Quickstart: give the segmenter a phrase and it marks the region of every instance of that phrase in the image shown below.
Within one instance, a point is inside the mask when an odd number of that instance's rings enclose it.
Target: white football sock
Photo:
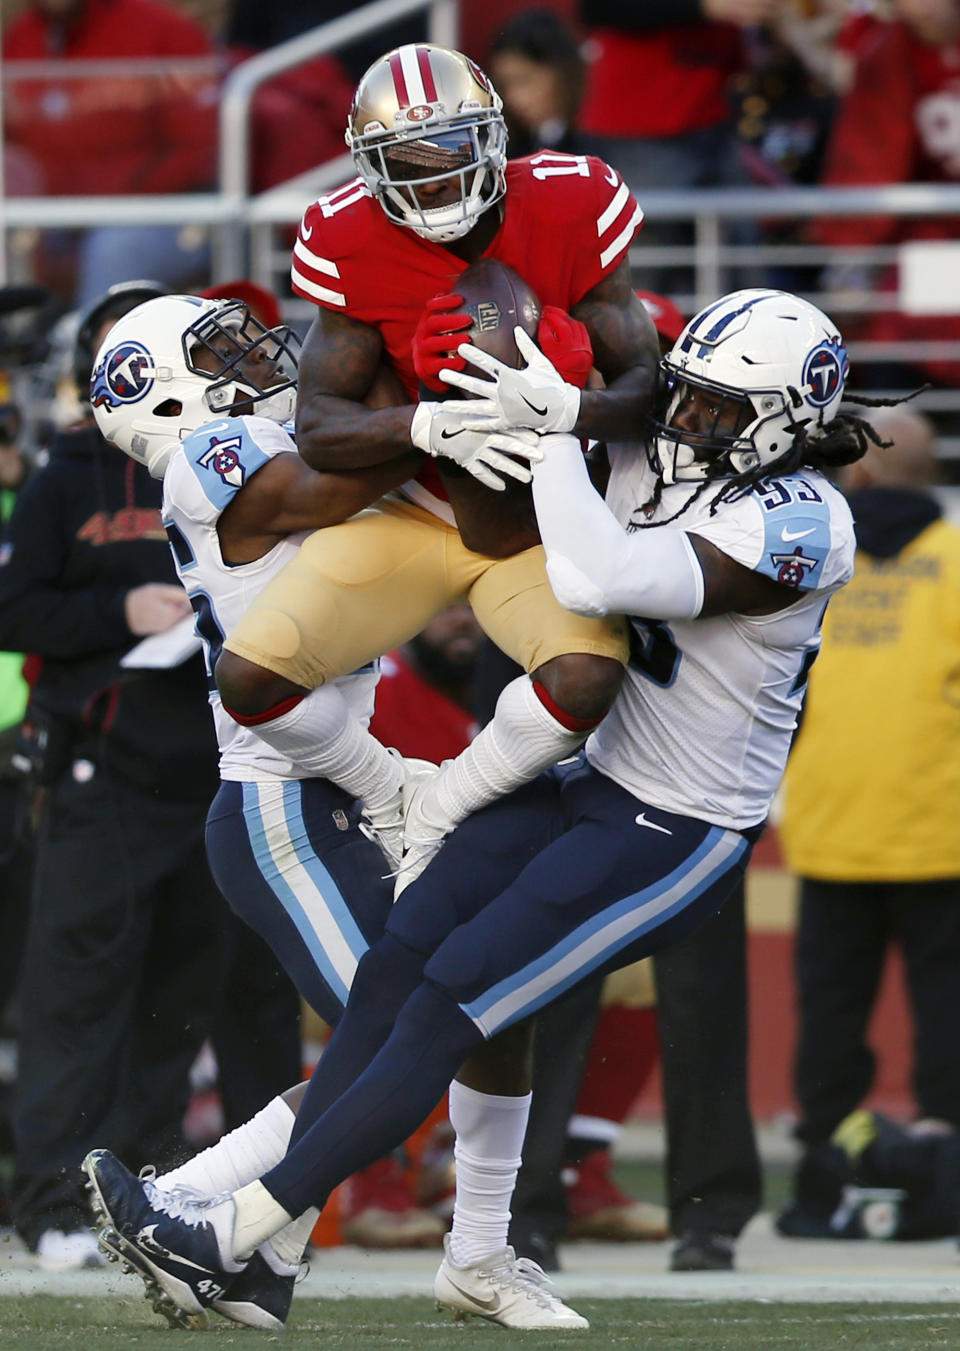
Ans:
[[[259,1248],[268,1264],[278,1274],[291,1274],[290,1269],[297,1271],[312,1232],[320,1213],[318,1209],[311,1207],[301,1216],[279,1231]]]
[[[327,778],[373,810],[396,798],[398,805],[402,778],[402,761],[390,752],[363,726],[336,685],[325,685],[313,691],[286,713],[253,726],[250,730],[296,765],[302,777]]]
[[[219,1141],[177,1168],[156,1178],[154,1184],[167,1192],[178,1186],[207,1196],[215,1196],[235,1191],[258,1178],[278,1164],[286,1154],[295,1121],[295,1112],[282,1097],[276,1097],[248,1121],[222,1137]]]
[[[509,683],[500,694],[493,717],[468,747],[454,759],[444,762],[440,772],[426,783],[417,803],[426,822],[448,832],[473,812],[531,780],[544,769],[575,752],[587,737],[587,731],[568,729],[555,718],[538,698],[531,679],[525,675]]]
[[[258,1179],[235,1191],[232,1198],[235,1206],[235,1216],[232,1240],[232,1257],[240,1262],[246,1261],[261,1244],[268,1240],[273,1240],[274,1246],[281,1231],[292,1226],[293,1219]]]
[[[506,1246],[511,1215],[510,1202],[518,1173],[532,1096],[508,1097],[480,1093],[454,1080],[449,1090],[449,1118],[457,1136],[455,1146],[456,1197],[449,1243],[449,1256],[456,1266],[467,1266]]]

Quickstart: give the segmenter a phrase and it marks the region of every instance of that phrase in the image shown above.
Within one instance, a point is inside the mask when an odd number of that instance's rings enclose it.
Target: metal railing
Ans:
[[[257,90],[268,80],[312,58],[342,48],[416,14],[426,13],[428,40],[443,46],[458,46],[459,0],[375,0],[364,6],[241,62],[224,80],[219,103],[218,186],[216,193],[156,197],[150,196],[79,198],[8,197],[0,174],[0,285],[11,277],[9,235],[15,230],[95,226],[105,224],[198,224],[213,228],[214,272],[221,277],[235,276],[245,270],[245,234],[251,175],[251,106]],[[105,59],[72,62],[36,61],[7,63],[0,81],[0,96],[4,81],[90,79],[131,74],[207,74],[219,64],[214,57],[115,62]]]
[[[426,13],[430,40],[456,46],[458,0],[376,0],[364,7],[243,62],[224,81],[220,103],[219,182],[217,192],[164,197],[9,198],[0,201],[1,267],[13,260],[21,270],[14,280],[30,280],[21,271],[26,264],[11,243],[22,231],[115,224],[205,225],[212,234],[214,280],[244,274],[284,296],[284,310],[290,320],[308,322],[314,307],[289,294],[289,235],[309,201],[353,175],[353,164],[346,153],[281,186],[255,196],[250,191],[251,109],[254,95],[264,82],[312,57],[338,49],[413,14]],[[670,247],[653,243],[641,233],[630,255],[637,287],[666,267],[677,281],[671,295],[688,314],[734,286],[770,284],[771,278],[796,277],[794,288],[827,310],[842,327],[895,304],[895,295],[864,286],[824,291],[825,269],[845,264],[879,271],[899,261],[896,246],[825,247],[796,240],[778,240],[764,227],[749,245],[736,241],[736,226],[743,221],[800,224],[825,217],[936,217],[960,221],[960,185],[909,184],[859,188],[773,188],[642,191],[641,200],[649,223],[682,222],[691,229],[691,242]],[[854,366],[960,359],[960,351],[953,343],[851,342]],[[960,458],[960,388],[930,390],[917,404],[943,419],[949,434],[942,444],[946,456]]]

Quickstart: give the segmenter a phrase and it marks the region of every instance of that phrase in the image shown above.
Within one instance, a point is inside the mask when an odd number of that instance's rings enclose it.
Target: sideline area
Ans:
[[[960,1303],[960,1253],[953,1239],[923,1242],[787,1240],[774,1233],[771,1216],[763,1213],[752,1222],[738,1244],[738,1269],[732,1273],[668,1273],[669,1244],[568,1243],[561,1248],[563,1271],[553,1278],[558,1293],[565,1298],[649,1298],[810,1302],[871,1302]],[[400,1295],[431,1296],[433,1276],[440,1258],[439,1251],[385,1252],[345,1247],[322,1250],[311,1259],[310,1272],[297,1287],[296,1298],[335,1299],[356,1296],[391,1298]],[[0,1233],[0,1297],[40,1294],[80,1297],[118,1296],[126,1299],[140,1291],[139,1281],[114,1269],[57,1274],[38,1271],[18,1240],[7,1232]]]

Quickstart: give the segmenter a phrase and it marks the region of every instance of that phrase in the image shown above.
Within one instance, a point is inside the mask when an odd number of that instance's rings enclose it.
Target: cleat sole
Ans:
[[[139,1276],[145,1287],[144,1296],[157,1314],[165,1319],[171,1327],[183,1330],[202,1331],[210,1326],[205,1312],[188,1310],[176,1301],[160,1284],[148,1263],[137,1255],[115,1229],[107,1227],[102,1230],[99,1236],[100,1247],[113,1261],[123,1260],[122,1269]]]

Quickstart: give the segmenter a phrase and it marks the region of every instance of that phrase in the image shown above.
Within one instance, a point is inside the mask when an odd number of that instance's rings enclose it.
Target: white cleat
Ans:
[[[426,775],[411,786],[405,805],[403,843],[403,851],[395,882],[394,897],[395,902],[404,889],[419,877],[440,849],[444,841],[454,828],[456,823],[449,821],[440,826],[427,819],[422,806],[423,799],[434,775]]]
[[[458,1321],[473,1316],[484,1318],[507,1328],[521,1330],[587,1330],[590,1323],[584,1318],[546,1290],[548,1278],[537,1264],[525,1258],[517,1259],[511,1246],[502,1249],[469,1266],[457,1267],[449,1257],[449,1234],[444,1239],[445,1256],[436,1277],[434,1289],[437,1310],[450,1310]]]
[[[430,761],[412,758],[405,758],[394,748],[387,749],[400,763],[402,777],[400,787],[389,799],[375,808],[363,807],[360,831],[380,847],[391,869],[387,876],[395,875],[400,866],[403,852],[405,815],[410,796],[420,782],[438,773],[438,767]]]

